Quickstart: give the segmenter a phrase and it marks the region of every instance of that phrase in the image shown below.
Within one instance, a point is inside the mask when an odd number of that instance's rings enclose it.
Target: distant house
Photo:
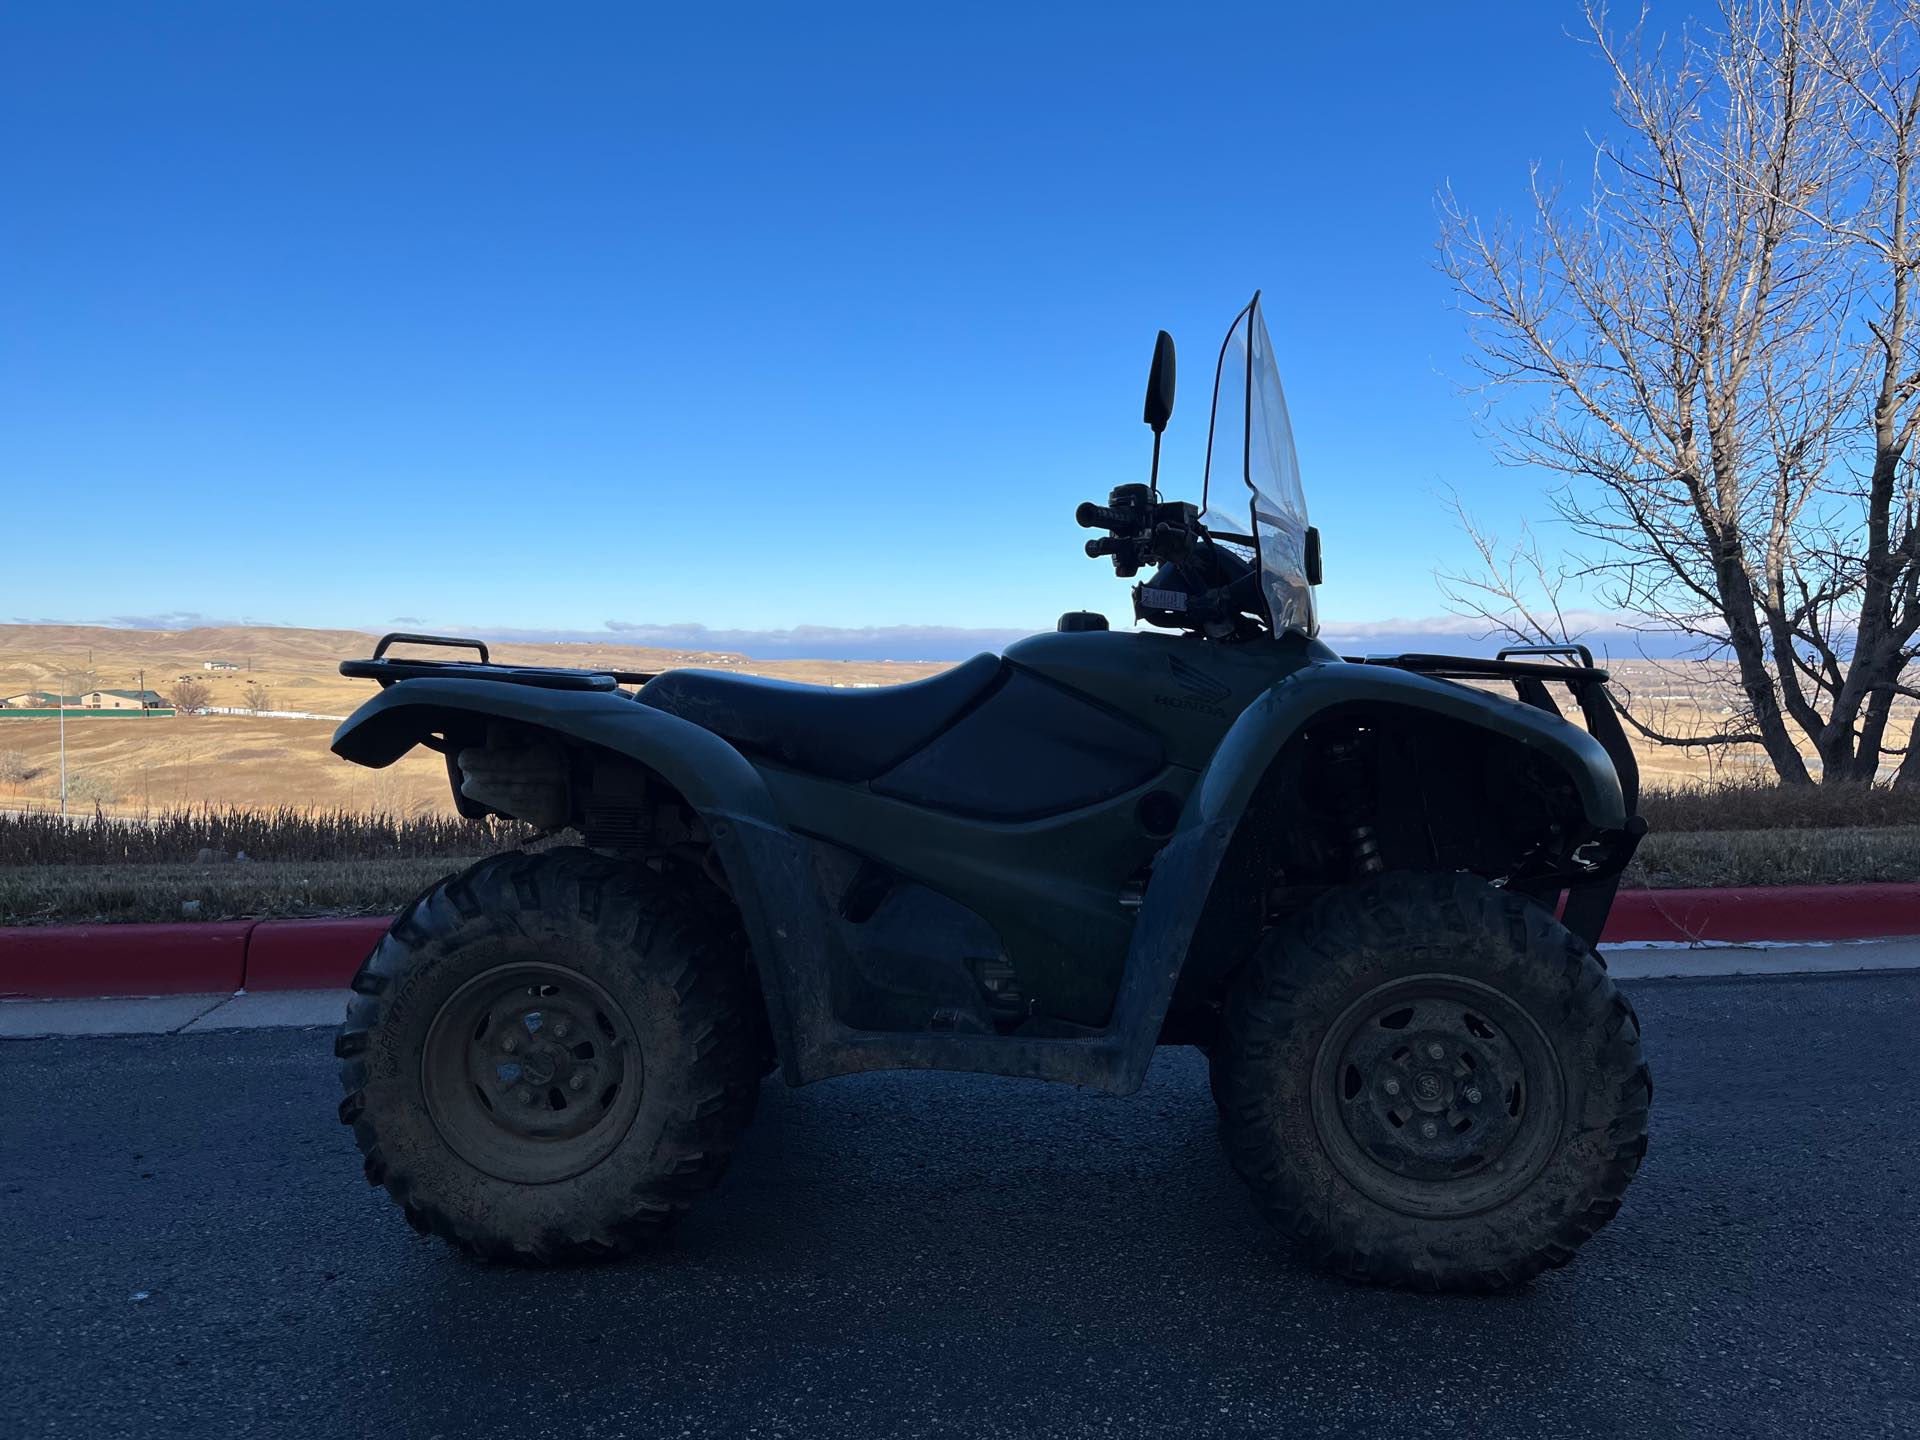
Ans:
[[[97,710],[151,710],[165,708],[167,703],[158,692],[151,690],[96,690],[79,697],[79,703],[82,708]]]
[[[202,667],[204,671],[227,672],[237,672],[242,668],[236,663],[220,660],[209,660],[204,662]]]
[[[133,690],[96,690],[78,695],[64,695],[52,692],[30,691],[0,697],[0,715],[12,714],[16,717],[68,713],[77,715],[96,714],[148,714],[171,716],[174,708],[157,692],[144,689]]]

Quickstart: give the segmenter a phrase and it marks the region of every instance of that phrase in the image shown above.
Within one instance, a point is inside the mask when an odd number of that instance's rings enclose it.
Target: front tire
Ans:
[[[1232,988],[1212,1074],[1228,1154],[1268,1219],[1326,1266],[1349,1278],[1418,1289],[1483,1291],[1507,1288],[1566,1261],[1615,1214],[1644,1154],[1651,1087],[1635,1016],[1592,951],[1538,906],[1464,875],[1395,874],[1331,894],[1267,936]]]
[[[356,975],[347,1019],[336,1043],[345,1097],[339,1115],[354,1131],[369,1182],[384,1186],[417,1231],[436,1234],[482,1257],[550,1262],[621,1254],[664,1230],[719,1176],[756,1106],[762,1032],[744,955],[713,912],[664,876],[578,848],[493,857],[429,889],[401,915]]]

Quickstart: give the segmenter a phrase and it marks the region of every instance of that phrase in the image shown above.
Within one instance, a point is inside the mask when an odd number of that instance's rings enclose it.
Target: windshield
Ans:
[[[1307,577],[1307,513],[1284,395],[1257,293],[1234,322],[1223,345],[1217,369],[1202,502],[1203,522],[1210,529],[1248,536],[1257,552],[1262,594],[1275,634],[1291,629],[1310,636],[1318,632],[1314,598]],[[1212,479],[1218,469],[1222,483],[1220,495],[1212,494]]]

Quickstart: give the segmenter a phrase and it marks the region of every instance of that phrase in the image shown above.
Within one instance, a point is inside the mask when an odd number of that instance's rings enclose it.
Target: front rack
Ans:
[[[1564,684],[1577,704],[1589,734],[1602,746],[1616,767],[1629,815],[1638,807],[1639,765],[1606,688],[1610,673],[1594,665],[1591,652],[1584,644],[1516,646],[1501,650],[1494,659],[1414,653],[1346,658],[1351,662],[1395,668],[1442,679],[1511,681],[1521,702],[1559,717],[1562,713],[1547,685]],[[1578,663],[1556,663],[1543,659],[1512,659],[1516,656],[1541,657],[1561,654]]]
[[[339,664],[339,674],[351,678],[372,679],[385,688],[401,680],[421,678],[474,679],[549,689],[581,691],[612,691],[624,684],[643,684],[655,677],[653,673],[627,670],[505,665],[493,663],[486,643],[473,639],[401,632],[392,632],[379,639],[371,658],[346,660]],[[387,651],[396,643],[473,650],[478,654],[478,661],[440,661],[406,657],[389,657]]]
[[[1608,755],[1618,775],[1627,816],[1626,848],[1619,863],[1623,868],[1646,825],[1637,814],[1640,768],[1607,688],[1610,673],[1594,665],[1591,651],[1581,644],[1516,646],[1501,650],[1494,660],[1415,653],[1393,656],[1350,657],[1358,663],[1391,667],[1443,679],[1511,681],[1521,702],[1560,718],[1562,714],[1547,685],[1563,683],[1578,706],[1587,731]],[[1597,939],[1617,889],[1618,873],[1608,879],[1567,893],[1561,918],[1577,933]],[[1576,663],[1557,663],[1544,659],[1514,659],[1510,656],[1544,657],[1561,655]]]
[[[1520,646],[1501,650],[1495,659],[1419,653],[1345,658],[1351,662],[1387,666],[1443,678],[1480,679],[1532,679],[1544,682],[1603,684],[1610,679],[1609,672],[1594,665],[1591,653],[1584,645],[1561,646]],[[1553,663],[1539,660],[1516,660],[1508,658],[1517,655],[1540,656],[1565,655],[1578,660],[1578,664]]]

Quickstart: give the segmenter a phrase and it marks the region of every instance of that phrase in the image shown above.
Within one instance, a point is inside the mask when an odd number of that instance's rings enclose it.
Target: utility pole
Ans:
[[[64,687],[70,680],[64,675],[60,678],[61,692],[56,697],[59,720],[60,794],[60,812],[63,817],[67,814],[68,792],[66,754],[64,739],[65,696]]]

